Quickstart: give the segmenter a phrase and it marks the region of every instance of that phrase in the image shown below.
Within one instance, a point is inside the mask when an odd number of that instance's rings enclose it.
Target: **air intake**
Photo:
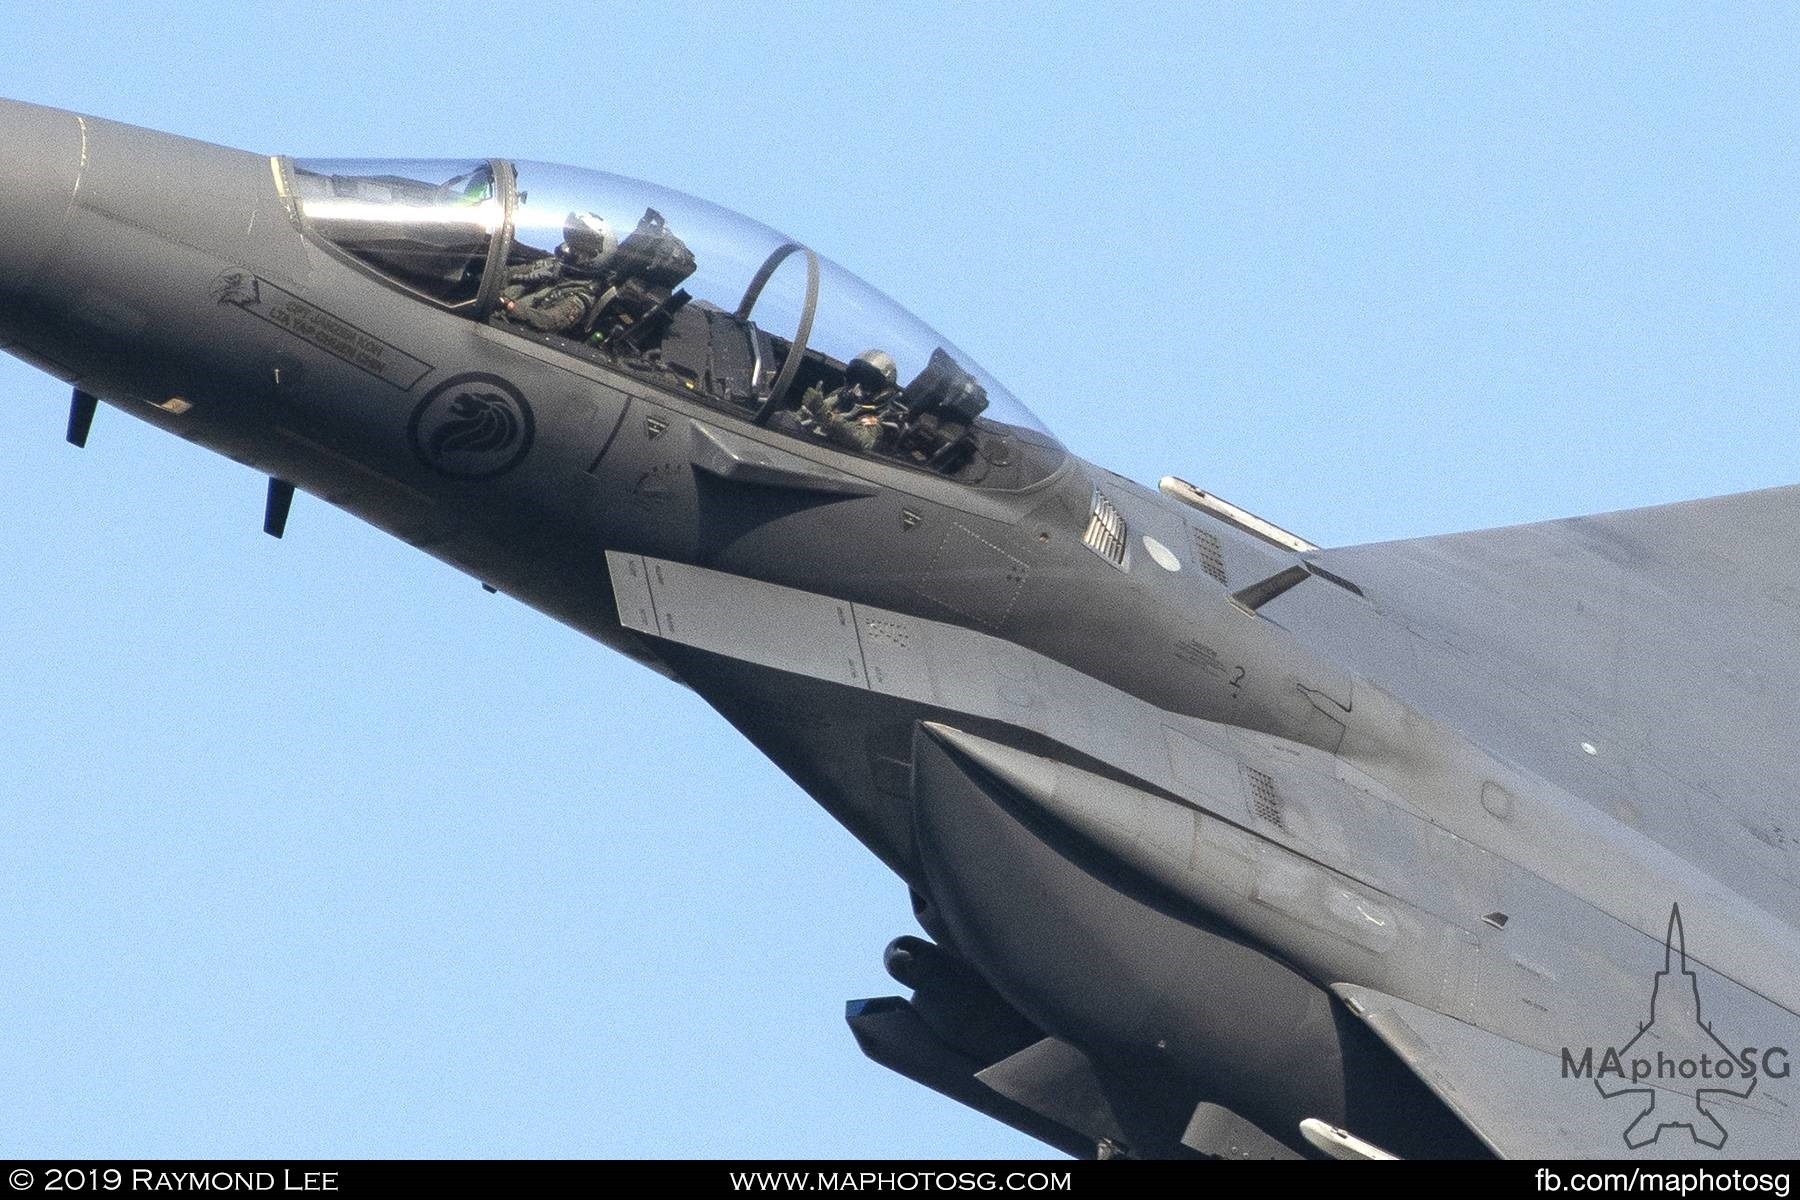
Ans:
[[[1105,560],[1122,570],[1127,568],[1128,530],[1125,520],[1108,498],[1096,487],[1093,496],[1090,519],[1083,537],[1084,544]]]

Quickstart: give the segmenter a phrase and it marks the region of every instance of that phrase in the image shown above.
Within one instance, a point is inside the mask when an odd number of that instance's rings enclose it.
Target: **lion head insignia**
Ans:
[[[257,304],[261,298],[258,278],[246,271],[233,269],[225,271],[215,278],[210,288],[211,297],[222,306],[227,304],[245,307]]]
[[[416,405],[408,428],[411,449],[420,462],[443,476],[470,480],[493,478],[517,466],[529,451],[534,437],[534,420],[531,409],[518,389],[500,377],[484,373],[465,373],[440,382]]]

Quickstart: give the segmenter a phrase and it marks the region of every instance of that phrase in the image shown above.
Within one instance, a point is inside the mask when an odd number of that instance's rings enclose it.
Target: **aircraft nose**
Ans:
[[[15,294],[30,286],[41,266],[62,240],[79,184],[84,155],[85,131],[82,118],[66,111],[0,99],[0,294]]]

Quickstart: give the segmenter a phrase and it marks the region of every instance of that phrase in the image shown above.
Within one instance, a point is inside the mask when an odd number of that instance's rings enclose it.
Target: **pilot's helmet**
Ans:
[[[897,365],[891,355],[879,349],[870,349],[859,354],[847,364],[846,373],[847,381],[868,391],[879,391],[895,386],[897,379]]]
[[[565,253],[576,260],[591,261],[599,258],[616,248],[617,242],[606,221],[596,214],[571,212],[565,220],[563,231]]]

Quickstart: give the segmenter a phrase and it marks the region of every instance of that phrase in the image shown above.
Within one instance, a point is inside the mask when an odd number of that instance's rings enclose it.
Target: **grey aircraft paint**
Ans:
[[[1152,491],[1065,453],[973,366],[914,327],[858,345],[832,343],[827,301],[858,284],[762,227],[749,226],[738,295],[715,290],[726,255],[704,233],[731,215],[662,191],[611,214],[591,253],[535,229],[529,200],[561,177],[528,164],[309,164],[248,154],[51,109],[0,101],[0,346],[74,388],[69,440],[84,441],[95,398],[270,475],[269,532],[280,535],[294,487],[329,501],[687,685],[723,714],[903,880],[930,939],[898,938],[885,962],[911,996],[852,1001],[849,1031],[875,1060],[1075,1155],[1286,1157],[1366,1145],[1405,1155],[1800,1154],[1787,1049],[1800,1040],[1794,708],[1800,568],[1790,553],[1800,498],[1793,489],[1505,530],[1323,552],[1171,480]],[[530,272],[548,272],[579,298],[577,323],[548,331],[524,323]]]

